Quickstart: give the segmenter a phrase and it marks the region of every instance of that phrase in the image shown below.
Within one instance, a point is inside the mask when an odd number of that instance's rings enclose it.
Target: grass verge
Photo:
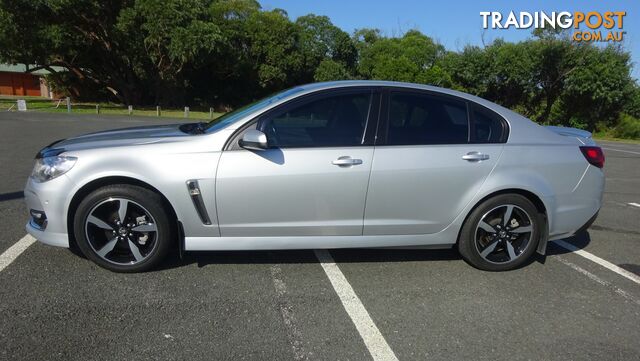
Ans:
[[[610,136],[602,135],[595,135],[594,133],[593,139],[597,141],[599,140],[616,142],[632,144],[640,144],[640,139],[626,139],[618,138]]]
[[[72,103],[71,114],[113,115],[127,116],[125,115],[139,116],[158,117],[156,107],[151,107],[133,108],[132,112],[130,115],[127,107],[115,104],[99,103],[99,114],[96,108],[97,103]],[[66,103],[62,101],[31,97],[0,97],[0,111],[8,111],[6,110],[16,111],[16,99],[24,99],[27,101],[27,111],[34,112],[67,113]],[[190,109],[188,115],[188,119],[207,120],[211,120],[216,118],[224,113],[214,112],[212,114],[207,110],[197,109]],[[161,109],[160,118],[185,118],[185,113],[184,109]]]

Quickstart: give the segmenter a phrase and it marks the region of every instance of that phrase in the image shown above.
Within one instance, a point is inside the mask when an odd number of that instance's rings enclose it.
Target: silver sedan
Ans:
[[[604,183],[604,155],[586,132],[568,128],[547,128],[487,100],[452,90],[414,84],[372,81],[348,81],[313,84],[295,87],[226,114],[214,122],[132,128],[95,133],[59,141],[41,150],[24,192],[30,215],[26,230],[43,243],[65,247],[76,245],[89,259],[110,270],[122,272],[144,271],[158,265],[172,248],[181,251],[214,250],[257,250],[372,247],[456,247],[467,263],[484,270],[499,271],[520,267],[537,252],[545,253],[547,241],[571,236],[594,220],[601,205]]]

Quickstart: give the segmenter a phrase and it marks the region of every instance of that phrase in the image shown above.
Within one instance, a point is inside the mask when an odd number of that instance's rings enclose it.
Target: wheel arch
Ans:
[[[517,194],[526,198],[531,201],[542,216],[544,224],[543,225],[544,228],[537,248],[537,252],[543,255],[545,254],[549,232],[549,227],[548,208],[540,196],[528,190],[521,188],[506,188],[491,192],[480,199],[471,207],[464,218],[463,225],[467,222],[468,218],[475,209],[487,200],[496,196],[506,194]],[[456,239],[456,245],[459,241],[462,230],[461,226],[458,231],[458,235]]]
[[[166,208],[169,212],[170,217],[178,222],[178,233],[179,231],[181,240],[183,237],[177,214],[172,204],[163,193],[153,186],[145,182],[135,178],[124,176],[106,176],[92,180],[85,184],[76,191],[70,201],[68,207],[66,221],[70,246],[76,246],[76,241],[73,229],[73,224],[77,208],[80,202],[90,193],[104,186],[120,184],[138,186],[154,192],[160,195]]]

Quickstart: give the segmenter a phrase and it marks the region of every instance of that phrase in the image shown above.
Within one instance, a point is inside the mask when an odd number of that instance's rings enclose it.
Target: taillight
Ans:
[[[580,149],[587,161],[591,164],[599,168],[603,168],[605,160],[604,154],[601,148],[596,146],[581,146]]]

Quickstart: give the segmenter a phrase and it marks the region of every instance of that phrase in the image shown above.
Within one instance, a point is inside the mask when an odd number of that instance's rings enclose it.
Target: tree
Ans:
[[[630,76],[630,55],[614,45],[603,48],[588,46],[579,48],[577,64],[574,70],[567,75],[560,98],[562,106],[557,112],[558,116],[566,124],[587,129],[593,129],[610,127],[617,123],[626,104],[632,104],[635,84]]]
[[[329,67],[341,73],[346,72],[340,76],[350,77],[355,68],[357,57],[357,50],[352,40],[347,33],[332,24],[328,17],[310,14],[298,18],[295,23],[300,28],[300,46],[304,59],[304,71],[314,74],[318,73],[318,68],[323,62],[327,61],[323,66],[321,73],[327,71]]]
[[[352,39],[356,48],[359,53],[358,58],[361,58],[361,52],[382,38],[380,30],[378,29],[362,28],[364,29],[357,29],[354,33]]]
[[[533,79],[538,90],[533,101],[537,104],[538,113],[533,118],[540,123],[557,122],[556,120],[550,118],[551,112],[555,104],[560,98],[562,94],[567,76],[569,75],[579,67],[579,58],[576,53],[577,47],[566,40],[549,37],[532,42],[530,50],[535,60]]]
[[[499,39],[483,48],[472,46],[467,47],[460,53],[450,53],[440,62],[452,79],[453,87],[475,94],[515,110],[539,122],[570,126],[594,130],[598,125],[609,126],[617,122],[625,104],[632,104],[635,84],[630,77],[630,59],[628,54],[616,47],[602,48],[587,44],[576,44],[556,31],[536,32],[538,38],[516,43],[509,43]]]
[[[380,37],[378,32],[374,30],[360,30],[355,37],[359,41],[360,59],[358,71],[363,78],[370,79],[405,81],[411,82],[429,78],[428,71],[445,53],[444,47],[416,30],[407,31],[402,38],[390,38]]]
[[[64,67],[73,75],[73,79],[78,82],[95,82],[109,89],[122,100],[133,99],[133,90],[140,82],[140,77],[135,74],[133,64],[139,61],[135,53],[127,54],[123,48],[135,51],[137,47],[133,45],[135,36],[124,34],[115,26],[121,7],[116,4],[90,3],[74,1],[64,2],[59,1],[39,2],[4,0],[1,6],[5,15],[1,19],[0,43],[4,44],[0,49],[0,57],[4,61],[14,63],[37,64],[55,74],[57,73],[52,66]]]
[[[5,44],[0,49],[0,59],[12,63],[37,64],[53,73],[53,78],[62,81],[66,79],[79,84],[87,82],[109,90],[117,99],[126,104],[138,103],[148,101],[159,90],[158,84],[166,86],[167,82],[179,78],[186,64],[196,59],[201,51],[210,50],[219,39],[219,29],[213,24],[206,22],[206,8],[210,2],[195,0],[173,0],[160,3],[149,1],[114,1],[50,0],[34,2],[23,0],[3,0],[0,6],[3,15],[0,21],[0,43]],[[58,75],[55,67],[62,67],[72,75],[68,76]],[[73,90],[73,83],[68,87]]]
[[[295,80],[303,66],[303,57],[299,47],[299,34],[296,27],[288,18],[285,12],[277,10],[253,13],[247,20],[246,28],[248,39],[250,43],[249,55],[253,61],[254,68],[257,72],[258,85],[262,90],[262,94],[276,91],[295,84]]]
[[[257,86],[258,78],[256,63],[251,54],[252,48],[252,43],[247,29],[249,20],[261,11],[259,3],[253,0],[236,0],[234,1],[216,1],[211,5],[210,10],[212,21],[220,27],[223,41],[213,53],[202,59],[201,66],[193,69],[189,77],[195,94],[223,109],[235,106],[239,106],[261,95],[260,87]]]
[[[324,59],[319,65],[316,69],[314,75],[314,81],[319,82],[325,81],[346,80],[351,79],[351,73],[347,70],[343,64],[330,59]]]
[[[171,103],[171,99],[178,98],[183,105],[185,96],[177,97],[176,94],[183,94],[184,80],[183,73],[186,67],[197,67],[201,59],[212,53],[219,45],[222,39],[221,32],[217,24],[211,22],[206,10],[208,4],[204,1],[194,0],[172,1],[138,0],[132,8],[125,9],[121,12],[118,25],[123,30],[135,32],[138,26],[142,30],[144,51],[153,65],[153,72],[156,100],[156,104],[162,103],[166,104]]]
[[[225,110],[288,87],[308,82],[347,79],[375,79],[414,82],[458,89],[504,105],[538,122],[573,126],[593,130],[616,126],[623,119],[625,134],[634,134],[640,114],[640,88],[630,74],[632,66],[630,54],[618,46],[605,46],[573,42],[562,29],[537,29],[531,38],[520,42],[509,42],[499,39],[486,46],[467,46],[460,52],[448,51],[440,44],[415,29],[396,37],[384,36],[378,29],[358,29],[351,36],[333,24],[328,17],[309,14],[292,21],[284,10],[264,11],[256,0],[169,0],[161,2],[153,0],[0,0],[0,62],[34,64],[30,71],[45,68],[51,72],[49,79],[57,89],[65,89],[75,98],[116,99],[124,104],[215,105]]]
[[[477,46],[471,46],[469,45],[464,47],[463,51],[459,53],[451,52],[445,55],[439,63],[451,77],[454,88],[474,94],[482,97],[488,95],[489,83],[491,76],[491,60],[487,52],[483,49]]]
[[[640,88],[635,80],[630,87],[629,96],[629,101],[624,103],[623,110],[624,112],[636,118],[640,118]]]

